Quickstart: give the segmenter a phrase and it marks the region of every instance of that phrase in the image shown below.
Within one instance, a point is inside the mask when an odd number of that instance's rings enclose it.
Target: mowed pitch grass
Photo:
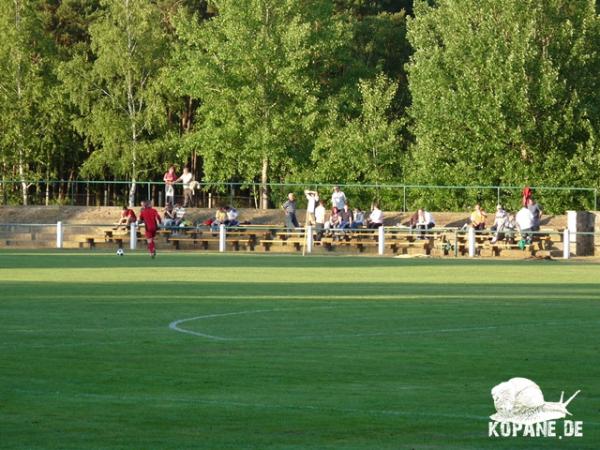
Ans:
[[[161,254],[153,261],[143,252],[118,257],[112,254],[4,252],[0,254],[0,448],[54,449],[180,449],[184,448],[231,449],[564,448],[599,448],[600,442],[600,265],[575,262],[551,261],[521,261],[413,260],[361,257],[312,257],[264,255]],[[548,401],[558,401],[562,389],[567,396],[579,388],[582,392],[569,407],[574,419],[584,421],[584,438],[488,438],[488,416],[494,412],[490,389],[495,385],[517,375],[537,381]]]

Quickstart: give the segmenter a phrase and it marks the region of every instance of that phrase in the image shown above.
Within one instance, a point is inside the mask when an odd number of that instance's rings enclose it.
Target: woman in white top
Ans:
[[[373,204],[373,208],[368,220],[368,228],[373,229],[381,227],[383,224],[384,216],[377,203]]]

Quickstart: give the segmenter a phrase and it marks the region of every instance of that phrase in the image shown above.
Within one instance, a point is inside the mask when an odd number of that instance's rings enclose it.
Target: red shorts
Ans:
[[[155,229],[145,229],[145,238],[147,239],[151,239],[155,238],[157,230]]]

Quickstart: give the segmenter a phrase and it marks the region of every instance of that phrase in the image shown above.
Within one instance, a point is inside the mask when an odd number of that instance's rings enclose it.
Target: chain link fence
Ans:
[[[375,201],[386,211],[411,211],[422,207],[432,211],[470,211],[475,203],[480,203],[486,210],[493,211],[499,202],[508,210],[519,210],[522,187],[512,186],[447,186],[388,184],[382,185],[349,183],[338,185],[344,191],[351,206],[368,210]],[[131,183],[127,181],[34,181],[26,182],[25,192],[21,181],[0,181],[0,205],[63,205],[86,206],[121,206],[128,203]],[[230,205],[239,208],[260,208],[260,183],[199,183],[193,197],[193,207],[208,208]],[[597,188],[533,186],[534,197],[547,213],[560,214],[567,210],[597,210]],[[269,207],[278,208],[285,200],[290,192],[296,194],[299,208],[306,207],[305,189],[316,190],[329,208],[333,184],[307,183],[268,183]],[[165,185],[161,182],[145,181],[136,183],[135,203],[139,204],[142,200],[151,199],[158,207],[165,204]],[[183,188],[179,183],[175,188],[175,202],[183,203]]]

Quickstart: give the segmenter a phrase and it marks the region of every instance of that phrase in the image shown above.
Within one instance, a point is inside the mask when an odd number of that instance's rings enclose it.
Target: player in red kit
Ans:
[[[142,208],[139,217],[139,221],[143,221],[145,228],[145,237],[147,241],[148,245],[148,249],[153,259],[156,255],[156,250],[154,241],[158,227],[161,222],[161,218],[157,211],[152,207],[151,201],[142,202]]]

